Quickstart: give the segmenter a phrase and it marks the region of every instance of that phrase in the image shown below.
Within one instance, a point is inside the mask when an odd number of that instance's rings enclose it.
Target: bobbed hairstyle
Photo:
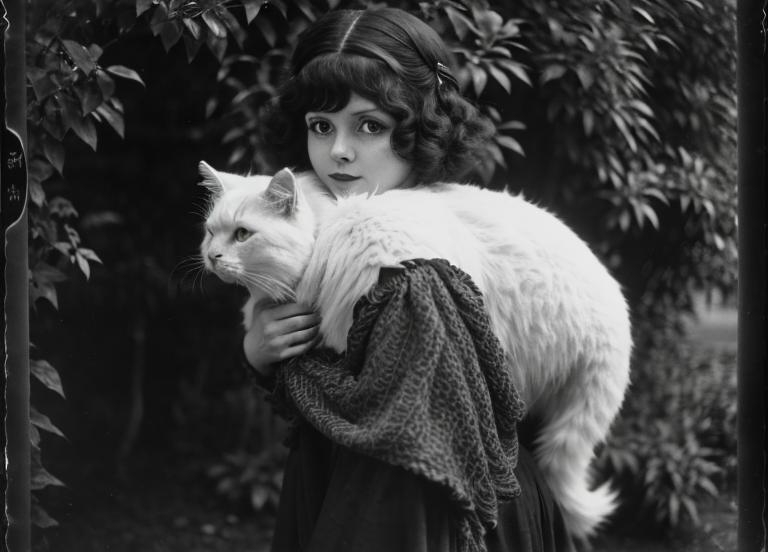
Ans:
[[[394,8],[363,10],[339,10],[326,13],[301,34],[291,60],[290,76],[282,85],[276,100],[267,112],[262,125],[267,156],[278,166],[291,165],[302,171],[311,168],[307,150],[305,114],[310,111],[334,112],[344,108],[353,92],[373,102],[396,120],[391,140],[394,152],[413,164],[418,183],[429,184],[441,181],[456,181],[466,176],[481,160],[494,127],[461,93],[451,70],[453,59],[441,38],[430,26],[407,12]]]

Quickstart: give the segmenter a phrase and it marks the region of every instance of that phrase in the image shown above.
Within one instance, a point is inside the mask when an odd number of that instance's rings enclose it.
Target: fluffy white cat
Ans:
[[[380,195],[331,198],[312,172],[295,175],[285,168],[273,177],[258,176],[242,177],[218,172],[201,161],[200,172],[213,195],[201,252],[207,267],[223,279],[246,285],[252,296],[244,311],[248,328],[254,302],[266,297],[276,301],[297,300],[314,305],[322,316],[321,332],[325,345],[343,353],[355,303],[376,284],[380,268],[416,258],[444,258],[470,275],[482,293],[494,328],[506,352],[518,392],[527,405],[527,414],[541,421],[533,454],[563,509],[568,530],[577,538],[588,538],[615,508],[615,494],[607,484],[590,491],[589,465],[596,445],[605,439],[628,387],[631,340],[628,310],[620,287],[583,241],[555,216],[517,196],[456,184],[388,191]]]

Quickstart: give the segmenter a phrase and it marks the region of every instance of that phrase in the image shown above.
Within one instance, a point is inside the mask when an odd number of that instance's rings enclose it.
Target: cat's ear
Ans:
[[[203,179],[200,184],[215,194],[221,193],[224,189],[224,182],[217,171],[204,161],[200,161],[198,167],[200,175]]]
[[[269,203],[271,208],[279,214],[288,215],[292,215],[296,210],[298,206],[298,198],[299,194],[298,185],[294,174],[290,169],[284,168],[275,174],[269,184],[265,192],[264,197]]]

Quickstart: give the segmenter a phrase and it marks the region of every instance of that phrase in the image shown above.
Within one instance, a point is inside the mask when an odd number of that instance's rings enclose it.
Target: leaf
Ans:
[[[110,98],[109,102],[115,110],[121,114],[125,113],[124,112],[124,108],[122,102],[119,98],[115,97],[111,97],[113,98]]]
[[[718,490],[711,480],[705,477],[699,478],[698,484],[701,488],[711,495],[715,497],[719,496],[719,492]]]
[[[153,0],[136,0],[136,15],[139,16],[151,8],[153,4]]]
[[[524,130],[528,127],[522,121],[510,120],[512,121],[507,121],[497,126],[498,130]]]
[[[316,16],[311,4],[306,0],[295,0],[294,3],[300,10],[304,15],[310,22],[314,22],[316,20]]]
[[[63,145],[58,141],[47,135],[45,135],[42,140],[43,144],[43,151],[45,156],[58,173],[62,175],[65,153]]]
[[[470,64],[467,66],[471,75],[474,90],[476,97],[480,96],[485,88],[487,82],[488,76],[484,69],[473,64]]]
[[[626,232],[629,228],[631,223],[630,213],[626,209],[620,213],[618,221],[621,229]]]
[[[243,6],[245,10],[247,23],[250,24],[258,15],[260,11],[264,4],[264,0],[243,0]]]
[[[100,106],[97,111],[117,133],[122,138],[124,138],[125,128],[123,115],[105,103]]]
[[[470,30],[471,30],[478,34],[478,31],[469,19],[452,7],[446,7],[445,12],[452,26],[455,33],[459,40],[463,41]]]
[[[501,15],[494,11],[489,9],[479,9],[474,6],[472,8],[473,18],[477,24],[477,27],[481,36],[489,40],[494,38],[501,29],[503,23],[503,19]]]
[[[198,22],[191,18],[183,18],[183,24],[187,27],[193,39],[200,40],[202,32],[201,31],[201,27]]]
[[[86,258],[81,254],[79,248],[75,253],[75,259],[81,271],[84,275],[87,281],[90,277],[90,266]]]
[[[511,83],[509,77],[497,67],[489,63],[486,66],[488,70],[496,81],[501,85],[508,94],[511,92]]]
[[[518,63],[508,60],[499,60],[497,63],[506,69],[510,72],[520,80],[525,83],[529,86],[533,86],[531,81],[524,66]]]
[[[146,86],[144,82],[136,71],[121,65],[114,65],[106,68],[106,71],[117,76],[127,79],[133,80],[139,83],[143,86]]]
[[[223,60],[226,52],[227,42],[226,36],[223,38],[218,38],[211,33],[207,33],[206,42],[209,49],[213,54],[219,61]]]
[[[582,120],[585,136],[590,137],[594,128],[594,112],[588,109],[587,109],[582,112]]]
[[[649,118],[653,118],[654,116],[653,110],[645,102],[635,99],[631,99],[633,100],[629,100],[628,104],[636,110],[644,115]]]
[[[79,216],[77,211],[69,200],[59,196],[55,196],[49,202],[49,214],[62,218],[78,217]]]
[[[58,91],[59,87],[48,75],[44,75],[44,76],[34,81],[30,81],[32,86],[33,91],[37,100],[41,101]]]
[[[287,17],[287,9],[286,5],[283,0],[269,0],[269,5],[272,6],[276,7],[283,17],[285,20]]]
[[[487,150],[496,164],[506,169],[506,162],[500,148],[495,144],[490,144],[487,146]]]
[[[637,121],[638,126],[645,130],[647,134],[651,135],[657,142],[661,142],[661,138],[657,131],[647,119],[640,117]]]
[[[40,467],[32,472],[31,477],[30,488],[34,490],[39,490],[48,486],[66,486],[63,482],[51,474],[44,467]]]
[[[36,503],[31,505],[31,520],[34,525],[43,529],[57,526],[60,524],[46,512],[39,504]]]
[[[38,299],[44,299],[53,305],[54,308],[58,310],[57,293],[55,287],[49,282],[38,282],[33,279],[30,285],[30,301],[33,305]]]
[[[30,423],[43,430],[60,436],[66,438],[62,431],[53,424],[49,418],[35,409],[34,406],[30,406]]]
[[[97,262],[103,264],[101,260],[93,250],[85,248],[79,248],[77,252],[86,259],[90,261]]]
[[[682,503],[684,507],[696,527],[700,524],[700,519],[698,514],[698,510],[693,500],[689,497],[685,496],[686,497],[682,497]]]
[[[187,35],[184,35],[183,38],[187,55],[188,63],[191,63],[199,52],[201,45],[202,47],[203,41],[201,40],[197,40]]]
[[[593,73],[588,67],[581,65],[576,65],[575,71],[583,89],[587,90],[591,87],[594,82],[595,78]]]
[[[96,151],[97,147],[97,132],[93,120],[87,117],[83,117],[73,121],[72,129],[81,140],[91,147],[92,150]]]
[[[240,48],[243,48],[246,38],[246,34],[235,17],[226,9],[222,8],[217,12],[222,22],[234,37]]]
[[[648,11],[640,7],[636,6],[632,6],[632,9],[642,17],[649,23],[652,25],[655,25],[655,21]]]
[[[678,522],[679,515],[680,501],[678,496],[674,494],[670,494],[668,504],[670,521],[672,526],[676,526]]]
[[[88,115],[94,111],[105,99],[110,97],[114,92],[115,87],[112,79],[102,69],[97,69],[94,73],[95,80],[90,79],[82,85],[75,87],[75,91],[80,100],[80,106],[83,115]]]
[[[540,84],[544,84],[552,80],[555,80],[560,78],[564,75],[567,70],[565,66],[561,65],[550,65],[545,68],[540,77]]]
[[[91,53],[81,44],[72,40],[64,39],[60,41],[63,47],[76,66],[82,70],[86,75],[90,75],[91,72],[96,69],[97,65],[91,56]]]
[[[159,2],[155,10],[152,15],[150,22],[150,29],[153,35],[153,36],[157,36],[160,32],[163,26],[168,20],[168,8],[163,2]]]
[[[98,44],[92,43],[87,48],[89,53],[94,61],[96,61],[102,56],[103,50]]]
[[[33,447],[39,447],[41,436],[39,430],[31,423],[29,427],[30,437],[30,442]]]
[[[633,152],[637,152],[637,144],[628,127],[626,123],[619,113],[614,112],[611,113],[611,117],[619,130],[624,137],[628,145]]]
[[[524,157],[526,156],[523,149],[519,142],[513,138],[509,136],[500,135],[500,136],[495,137],[495,141],[503,147],[511,150],[515,152]]]
[[[217,15],[217,14],[209,10],[207,10],[202,13],[202,19],[206,24],[208,28],[213,34],[217,38],[226,38],[226,29],[224,25]]]
[[[270,47],[274,47],[277,40],[277,36],[275,31],[272,25],[268,19],[264,18],[258,18],[255,20],[257,26],[261,32],[263,37]]]
[[[39,359],[30,361],[30,370],[32,375],[33,375],[48,388],[59,394],[62,398],[66,398],[59,375],[55,368],[48,362],[44,360]]]
[[[261,510],[267,502],[269,496],[267,491],[264,487],[258,486],[254,486],[251,490],[250,500],[251,504],[256,511]]]
[[[169,21],[161,27],[160,34],[161,42],[166,52],[168,52],[181,38],[183,31],[182,25],[177,19]]]
[[[654,209],[650,205],[643,203],[641,206],[642,211],[647,219],[648,219],[657,231],[659,228],[659,222],[658,217]]]
[[[38,157],[37,157],[29,164],[29,183],[41,183],[54,174],[54,170],[50,163]],[[38,205],[42,205],[42,203],[38,203]]]

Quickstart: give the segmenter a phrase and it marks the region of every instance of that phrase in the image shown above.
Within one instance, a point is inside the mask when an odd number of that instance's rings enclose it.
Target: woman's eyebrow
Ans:
[[[373,108],[368,108],[356,111],[351,114],[351,115],[355,116],[359,116],[365,114],[373,112],[381,112],[380,108],[375,107],[371,107]]]

